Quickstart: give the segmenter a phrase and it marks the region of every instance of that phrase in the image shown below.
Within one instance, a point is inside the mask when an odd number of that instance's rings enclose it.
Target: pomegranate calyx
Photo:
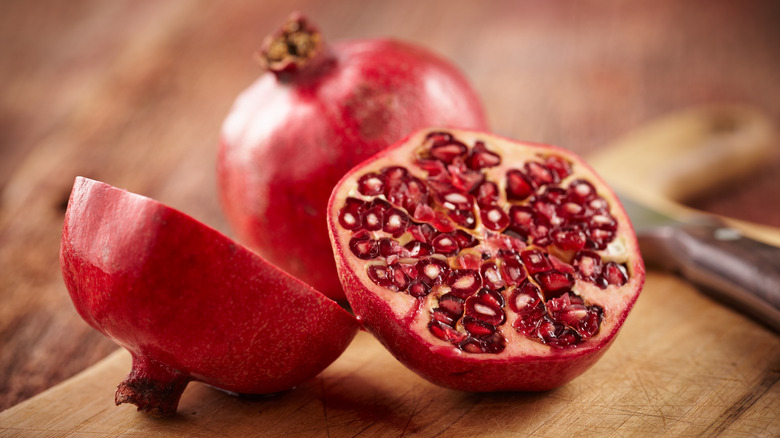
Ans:
[[[307,70],[318,70],[312,65],[321,63],[329,57],[323,55],[327,52],[324,40],[320,32],[300,12],[294,12],[283,25],[280,29],[266,37],[261,47],[255,54],[257,61],[263,69],[273,73],[282,80],[289,80],[292,74]]]
[[[138,411],[156,417],[168,417],[175,414],[181,395],[192,378],[167,366],[139,356],[133,356],[132,369],[129,375],[119,385],[115,394],[115,402],[117,406],[124,403],[130,403],[136,405]]]

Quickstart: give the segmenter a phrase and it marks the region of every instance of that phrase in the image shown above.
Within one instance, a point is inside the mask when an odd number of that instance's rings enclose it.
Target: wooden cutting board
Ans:
[[[731,436],[780,436],[780,336],[717,303],[673,275],[650,270],[644,290],[617,340],[601,361],[583,375],[558,390],[542,393],[470,394],[436,387],[407,370],[367,333],[360,333],[344,355],[317,377],[286,393],[262,397],[233,396],[198,383],[191,383],[182,398],[176,418],[154,419],[138,413],[132,405],[113,406],[114,389],[130,369],[130,355],[121,349],[75,377],[0,414],[0,436],[174,436],[257,435],[268,436],[570,436],[584,434],[602,436],[666,435],[681,436],[727,434]],[[638,132],[615,143],[609,153],[592,158],[592,163],[603,175],[631,193],[683,216],[689,212],[677,202],[687,194],[669,193],[660,182],[658,169],[669,168],[680,148],[669,150],[660,129]],[[750,136],[737,138],[742,155],[761,156],[772,133],[761,117],[749,119]],[[691,144],[698,143],[692,123],[677,115],[660,128],[693,135]],[[624,173],[626,156],[636,162],[636,147],[643,151],[646,168]],[[769,240],[777,239],[777,230],[738,224]],[[723,165],[692,160],[694,167]],[[705,188],[718,183],[720,178],[709,178]]]

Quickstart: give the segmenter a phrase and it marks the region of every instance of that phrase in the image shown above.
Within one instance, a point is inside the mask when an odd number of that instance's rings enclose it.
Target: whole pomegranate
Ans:
[[[280,30],[267,38],[257,56],[267,72],[238,97],[223,126],[218,157],[218,179],[221,204],[238,238],[273,263],[334,299],[344,298],[335,268],[326,227],[327,202],[332,188],[349,169],[415,130],[431,125],[484,129],[486,124],[481,104],[464,77],[448,62],[421,48],[406,43],[384,39],[349,41],[328,45],[318,31],[301,14],[295,14]]]
[[[583,372],[601,356],[613,340],[642,288],[645,272],[633,230],[615,195],[581,159],[560,147],[516,142],[480,132],[435,129],[418,132],[353,169],[337,184],[330,199],[328,222],[340,277],[352,308],[368,329],[404,364],[430,381],[451,388],[470,391],[543,390],[560,386]]]
[[[235,393],[271,393],[288,389],[316,375],[340,355],[355,335],[359,325],[356,319],[330,299],[280,270],[218,232],[183,214],[148,198],[84,178],[77,178],[68,204],[61,241],[60,260],[65,283],[78,312],[87,323],[128,350],[132,356],[132,371],[116,390],[116,403],[134,403],[142,411],[158,416],[174,415],[180,397],[189,381],[199,381]]]

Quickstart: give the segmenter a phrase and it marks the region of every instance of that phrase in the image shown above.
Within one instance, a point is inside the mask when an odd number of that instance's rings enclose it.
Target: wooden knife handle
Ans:
[[[746,237],[735,229],[714,221],[713,223],[684,225],[677,227],[661,227],[639,238],[647,264],[654,264],[676,271],[693,283],[704,287],[703,291],[741,311],[751,317],[763,323],[776,332],[780,333],[780,248]]]

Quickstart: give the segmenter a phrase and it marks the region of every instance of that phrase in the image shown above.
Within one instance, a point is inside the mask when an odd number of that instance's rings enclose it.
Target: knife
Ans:
[[[702,213],[690,216],[684,221],[677,220],[657,210],[652,209],[634,200],[625,194],[617,193],[636,231],[642,255],[647,265],[675,272],[694,284],[700,286],[700,290],[738,310],[780,334],[780,248],[747,237],[715,216]]]

